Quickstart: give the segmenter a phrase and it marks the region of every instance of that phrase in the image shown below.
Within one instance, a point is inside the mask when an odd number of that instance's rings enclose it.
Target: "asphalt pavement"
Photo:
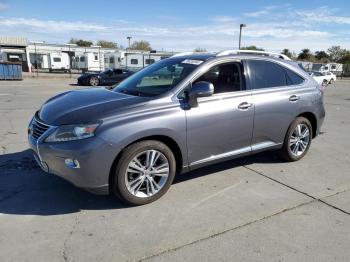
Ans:
[[[0,247],[1,261],[174,261],[350,261],[350,81],[339,81],[327,87],[325,93],[325,104],[327,115],[320,135],[314,140],[307,156],[299,162],[285,163],[272,152],[264,153],[211,166],[178,176],[167,194],[154,203],[139,207],[129,207],[110,196],[96,196],[75,187],[55,176],[46,174],[35,164],[27,145],[27,126],[31,117],[44,101],[57,93],[82,87],[74,86],[75,78],[50,79],[42,78],[28,78],[22,81],[0,81]]]

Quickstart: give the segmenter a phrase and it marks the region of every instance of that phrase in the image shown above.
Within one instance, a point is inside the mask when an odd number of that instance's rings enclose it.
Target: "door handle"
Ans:
[[[289,97],[289,101],[294,102],[298,101],[299,99],[300,101],[300,97],[295,95],[293,95]]]
[[[244,102],[238,105],[238,109],[242,110],[246,110],[253,106],[253,104],[252,103]]]

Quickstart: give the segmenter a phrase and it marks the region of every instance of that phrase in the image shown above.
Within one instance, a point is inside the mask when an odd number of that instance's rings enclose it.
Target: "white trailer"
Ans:
[[[162,53],[142,52],[124,52],[121,57],[120,67],[132,70],[137,70],[143,68],[160,60],[170,57],[173,54],[167,53]]]
[[[96,52],[87,52],[80,54],[76,54],[75,58],[73,60],[73,66],[75,69],[79,69],[84,71],[89,71],[96,72],[103,71],[105,68],[104,60],[104,56],[102,53]]]
[[[60,52],[62,53],[51,53],[47,55],[47,62],[48,68],[50,72],[55,71],[66,71],[70,70],[70,66],[69,55],[66,53]],[[46,61],[45,62],[45,68],[46,66]],[[46,60],[46,57],[45,58],[44,60]]]
[[[123,58],[124,60],[124,53],[118,51],[116,52],[105,53],[104,55],[104,58],[105,68],[116,69],[121,67],[121,62]]]
[[[331,72],[336,75],[341,75],[341,74],[343,71],[343,65],[338,63],[328,63],[324,64],[320,63],[314,63],[312,66],[312,71],[320,72],[322,73]]]

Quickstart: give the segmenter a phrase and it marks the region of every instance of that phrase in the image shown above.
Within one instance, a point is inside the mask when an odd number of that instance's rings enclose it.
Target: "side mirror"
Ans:
[[[213,95],[214,91],[214,87],[212,83],[204,81],[200,81],[200,82],[195,83],[189,91],[188,94],[189,99],[192,100],[201,97],[208,97]]]

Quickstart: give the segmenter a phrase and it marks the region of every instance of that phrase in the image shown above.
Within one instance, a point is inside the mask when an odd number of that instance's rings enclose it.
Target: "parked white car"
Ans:
[[[336,81],[336,75],[331,72],[324,72],[323,74],[327,77],[328,83],[331,84]]]
[[[315,81],[319,84],[323,86],[329,85],[328,84],[330,80],[330,78],[322,73],[320,72],[309,72],[309,75],[312,76]]]

